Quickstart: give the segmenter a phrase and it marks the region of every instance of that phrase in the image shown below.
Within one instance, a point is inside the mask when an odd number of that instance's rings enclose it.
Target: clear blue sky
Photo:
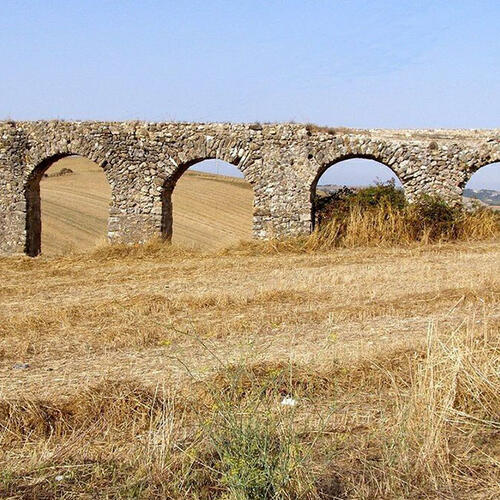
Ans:
[[[500,128],[500,0],[182,0],[0,0],[0,118],[27,119],[50,118],[119,120],[130,119],[198,121],[285,121],[312,122],[334,126],[410,128],[427,127]]]

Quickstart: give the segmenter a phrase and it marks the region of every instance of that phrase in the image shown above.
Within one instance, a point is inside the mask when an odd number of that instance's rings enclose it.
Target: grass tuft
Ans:
[[[107,244],[97,248],[89,254],[89,257],[98,260],[111,260],[128,258],[136,260],[145,259],[156,259],[182,257],[190,257],[202,254],[194,249],[189,249],[173,244],[160,237],[156,238],[152,238],[142,243],[127,244],[123,243]]]

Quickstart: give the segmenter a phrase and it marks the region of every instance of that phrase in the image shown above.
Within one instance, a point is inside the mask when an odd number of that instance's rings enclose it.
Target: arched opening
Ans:
[[[371,186],[381,185],[393,185],[396,190],[403,190],[402,184],[397,176],[391,168],[380,162],[371,158],[355,157],[340,160],[325,166],[318,174],[311,187],[312,223],[313,229],[317,223],[318,215],[322,200],[326,197],[330,197],[341,190],[347,188],[354,191]]]
[[[463,201],[465,206],[470,206],[474,204],[480,204],[500,211],[500,162],[485,165],[476,171],[470,178],[464,188],[463,195]]]
[[[206,250],[219,248],[252,238],[253,189],[250,183],[245,180],[241,171],[232,164],[216,159],[207,159],[190,162],[182,167],[176,177],[165,185],[163,195],[162,230],[164,237],[179,245]]]
[[[67,154],[61,154],[50,157],[39,164],[28,181],[26,188],[26,253],[30,256],[36,256],[43,252],[46,255],[60,255],[74,250],[81,251],[89,249],[106,240],[109,208],[111,197],[111,188],[107,180],[102,167],[82,156]]]

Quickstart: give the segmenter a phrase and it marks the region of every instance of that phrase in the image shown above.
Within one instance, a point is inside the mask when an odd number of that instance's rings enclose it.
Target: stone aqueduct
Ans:
[[[82,155],[98,163],[103,169],[112,189],[112,195],[107,232],[111,241],[138,242],[159,234],[169,238],[172,230],[172,212],[171,195],[177,180],[189,167],[202,160],[218,158],[237,166],[254,189],[253,234],[257,239],[309,233],[312,225],[312,198],[318,179],[326,169],[337,162],[352,158],[366,158],[376,160],[391,168],[400,180],[409,199],[421,193],[436,193],[452,200],[459,199],[465,185],[472,174],[485,165],[500,161],[500,130],[372,130],[332,129],[296,124],[217,124],[121,122],[80,122],[56,121],[17,122],[0,122],[0,254],[26,253],[33,256],[40,252],[40,197],[39,182],[44,172],[54,161],[69,155]]]

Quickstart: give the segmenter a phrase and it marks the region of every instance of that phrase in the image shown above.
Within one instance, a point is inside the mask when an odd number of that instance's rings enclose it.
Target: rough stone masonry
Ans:
[[[458,200],[470,176],[482,166],[500,161],[500,130],[370,130],[338,129],[288,123],[280,124],[182,123],[43,121],[29,122],[0,121],[0,254],[25,253],[36,256],[40,251],[41,224],[40,215],[40,179],[53,162],[69,155],[82,155],[94,161],[102,167],[112,189],[108,226],[108,233],[110,241],[141,242],[159,234],[169,239],[172,232],[172,209],[171,196],[177,180],[189,167],[202,160],[215,158],[231,163],[239,168],[254,190],[253,233],[255,238],[265,238],[304,234],[311,232],[313,216],[313,197],[318,179],[327,168],[342,160],[354,158],[366,158],[378,161],[389,167],[399,178],[409,200],[421,193],[435,193],[451,200]]]

